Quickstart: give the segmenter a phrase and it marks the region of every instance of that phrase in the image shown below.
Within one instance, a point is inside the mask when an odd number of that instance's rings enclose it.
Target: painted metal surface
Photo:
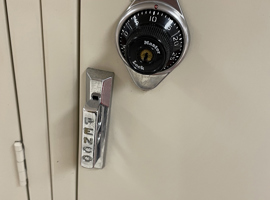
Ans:
[[[116,27],[121,15],[130,2],[123,0],[108,1],[104,0],[95,1],[87,0],[81,0],[81,23],[80,110],[85,105],[85,75],[87,66],[115,72],[115,79],[113,105],[108,141],[106,167],[102,170],[92,170],[79,167],[78,186],[78,199],[85,200],[90,198],[103,200],[110,199],[153,199],[157,200],[172,199],[184,199],[188,200],[203,199],[213,200],[220,199],[246,200],[261,199],[269,199],[270,172],[269,141],[270,96],[269,61],[270,41],[269,0],[249,2],[242,0],[219,2],[211,0],[207,1],[181,1],[181,6],[188,22],[192,40],[187,56],[178,68],[163,81],[155,90],[146,92],[140,91],[132,82],[124,65],[118,55],[114,41]]]
[[[103,200],[112,199],[184,199],[189,200],[206,199],[210,200],[223,199],[239,200],[269,199],[270,172],[269,143],[270,94],[269,61],[270,42],[269,1],[249,2],[242,0],[219,2],[211,0],[202,2],[180,1],[190,29],[192,40],[187,57],[177,69],[153,91],[143,92],[134,85],[117,53],[114,39],[116,27],[121,15],[130,2],[122,0],[102,1],[81,0],[80,99],[79,111],[85,105],[85,84],[86,68],[91,67],[115,72],[115,81],[107,153],[106,167],[102,170],[93,170],[80,167],[76,159],[77,147],[77,137],[81,130],[76,130],[77,125],[76,102],[77,80],[76,59],[78,53],[75,49],[77,38],[74,18],[65,11],[72,7],[73,16],[76,8],[66,4],[64,9],[60,4],[43,0],[44,45],[48,94],[49,126],[51,141],[53,185],[53,195],[55,199],[75,199],[75,165],[78,164],[78,199],[85,200],[90,198]],[[51,199],[48,131],[46,117],[45,74],[43,61],[40,7],[39,2],[8,0],[12,44],[23,134],[26,146],[26,154],[30,184],[30,197],[34,199]],[[13,167],[4,166],[7,173],[13,170],[16,175],[16,165],[12,145],[19,133],[14,88],[11,68],[1,68],[0,78],[1,100],[1,134],[5,142],[2,152],[10,147],[10,153],[13,157],[5,157],[5,161],[14,163]],[[4,196],[11,193],[7,190],[2,192],[3,187],[18,181],[16,177],[11,176],[10,182],[6,183],[7,177],[1,175],[1,199],[11,199]],[[9,55],[2,54],[2,47],[7,54],[8,42],[1,46],[1,64],[5,62],[10,66]],[[22,194],[21,199],[26,192],[15,188],[12,195]],[[2,126],[3,119],[7,119],[13,126]],[[62,132],[64,116],[67,116],[66,128]],[[6,35],[0,34],[1,41],[7,41]],[[14,138],[11,134],[7,135],[2,132],[12,132],[17,134]],[[5,29],[5,24],[0,23],[1,31]],[[11,146],[5,147],[10,139]],[[66,64],[69,72],[64,71]],[[63,138],[65,131],[68,136]],[[76,6],[75,2],[70,3]]]
[[[53,187],[53,200],[74,200],[76,197],[76,174],[77,154],[78,132],[78,57],[78,1],[70,0],[42,0],[42,9],[45,61],[48,107],[48,114],[51,154],[52,179]]]
[[[15,88],[13,72],[12,65],[12,59],[11,55],[9,42],[7,18],[5,6],[5,2],[2,0],[0,2],[0,58],[0,136],[0,157],[1,161],[0,168],[0,199],[18,200],[19,199],[24,200],[28,200],[27,194],[27,190],[26,186],[20,187],[19,177],[17,172],[16,157],[13,145],[15,141],[20,141],[21,139],[17,106]]]
[[[44,64],[43,57],[42,34],[41,21],[40,2],[33,0],[24,0],[20,1],[12,0],[7,0],[7,6],[9,21],[11,41],[13,56],[19,108],[22,132],[25,147],[25,154],[27,161],[27,168],[29,183],[29,193],[31,199],[47,200],[51,199],[51,188],[50,165],[49,147],[46,99]]]

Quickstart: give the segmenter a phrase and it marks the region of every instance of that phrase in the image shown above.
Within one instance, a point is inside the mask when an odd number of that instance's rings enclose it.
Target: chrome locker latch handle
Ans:
[[[109,119],[110,113],[112,92],[114,76],[114,73],[90,68],[88,68],[86,74],[86,103],[83,109],[82,131],[81,146],[81,166],[85,168],[95,168],[100,169],[104,167],[105,155],[106,140],[109,126]]]

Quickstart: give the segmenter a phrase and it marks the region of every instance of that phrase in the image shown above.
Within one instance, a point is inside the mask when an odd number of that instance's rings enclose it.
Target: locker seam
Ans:
[[[50,171],[51,195],[51,200],[53,200],[53,185],[52,168],[52,163],[51,146],[50,134],[49,123],[49,118],[48,101],[47,84],[46,68],[45,53],[44,36],[44,28],[43,19],[42,4],[42,0],[39,1],[40,5],[40,14],[41,28],[41,32],[42,50],[43,61],[44,75],[44,80],[45,94],[46,112],[47,125],[48,135],[49,154],[49,159]]]
[[[80,40],[81,26],[81,0],[78,1],[78,5],[77,12],[78,12],[77,17],[78,17],[77,24],[77,49],[78,69],[78,103],[77,101],[78,107],[78,118],[77,116],[78,122],[78,129],[77,129],[79,132],[80,122],[80,52],[80,46],[81,38]],[[78,200],[78,191],[79,173],[79,164],[78,166],[79,160],[79,140],[80,142],[79,134],[76,135],[78,135],[77,140],[77,154],[76,175],[76,200]]]
[[[22,142],[23,145],[23,138],[22,129],[21,118],[19,102],[18,97],[18,92],[15,72],[15,68],[13,52],[12,46],[10,29],[9,20],[8,10],[7,6],[7,2],[8,1],[4,0],[4,6],[6,18],[6,23],[8,39],[10,55],[11,64],[12,68],[12,72],[14,85],[14,90],[16,102],[17,111],[19,128],[21,142]],[[27,182],[26,187],[27,199],[30,200],[29,182],[28,177],[26,181]],[[24,163],[26,171],[27,171],[27,168],[26,159],[25,159]],[[23,147],[25,150],[24,144]]]

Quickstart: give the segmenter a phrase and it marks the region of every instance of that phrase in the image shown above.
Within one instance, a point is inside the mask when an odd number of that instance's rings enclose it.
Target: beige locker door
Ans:
[[[22,124],[22,132],[26,149],[26,155],[28,167],[29,189],[29,195],[31,199],[47,200],[51,199],[58,200],[72,200],[76,199],[76,185],[78,122],[78,19],[78,1],[57,1],[44,0],[40,1],[24,0],[19,2],[12,0],[7,0],[12,50],[14,57],[14,68],[17,85],[19,110]]]
[[[111,199],[124,200],[146,199],[150,200],[179,199],[192,200],[205,199],[209,200],[270,199],[269,187],[270,183],[270,133],[270,103],[270,69],[269,65],[270,39],[269,0],[255,1],[234,0],[224,1],[198,1],[180,0],[191,34],[191,45],[185,60],[154,90],[145,92],[135,86],[117,53],[115,45],[115,29],[121,15],[131,1],[127,0],[97,0],[81,0],[80,65],[80,112],[85,104],[85,75],[87,67],[111,71],[115,72],[115,78],[111,117],[107,151],[106,167],[101,170],[88,170],[78,165],[78,200],[94,199],[105,200]]]
[[[31,0],[24,0],[20,1],[12,0],[7,0],[7,8],[10,31],[11,44],[13,56],[18,99],[19,110],[21,122],[21,129],[24,141],[27,164],[27,168],[29,189],[29,195],[31,199],[46,200],[50,200],[52,196],[51,187],[50,157],[49,146],[46,97],[45,76],[44,67],[42,33],[41,8],[39,1]]]
[[[1,0],[0,3],[0,71],[0,136],[0,157],[1,161],[0,168],[0,199],[17,200],[27,200],[27,186],[20,187],[18,174],[17,169],[15,153],[13,145],[15,141],[21,141],[20,129],[18,111],[16,99],[16,95],[12,63],[12,59],[10,51],[8,29],[6,10],[5,1]]]
[[[44,44],[44,54],[46,74],[48,109],[48,115],[50,143],[52,178],[52,187],[53,200],[76,200],[76,181],[77,155],[78,121],[78,34],[78,8],[79,2],[74,0],[42,0],[42,14],[43,22]]]

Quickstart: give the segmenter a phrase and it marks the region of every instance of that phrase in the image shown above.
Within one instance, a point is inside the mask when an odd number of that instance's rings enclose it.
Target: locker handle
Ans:
[[[86,72],[86,101],[85,105],[83,109],[83,114],[81,140],[81,166],[89,169],[93,168],[100,169],[104,167],[105,160],[106,140],[108,132],[111,103],[113,83],[114,77],[114,73],[90,68],[88,68]]]

